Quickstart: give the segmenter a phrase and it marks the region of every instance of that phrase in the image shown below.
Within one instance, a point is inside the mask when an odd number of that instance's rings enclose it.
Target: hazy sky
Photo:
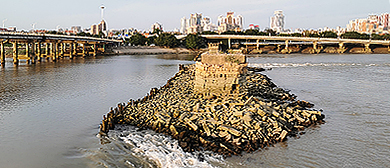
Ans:
[[[19,30],[23,29],[28,30],[32,29],[32,24],[36,22],[36,29],[54,29],[58,26],[64,28],[69,28],[74,25],[78,25],[84,28],[90,27],[93,24],[100,22],[100,7],[103,3],[106,8],[104,14],[109,29],[134,28],[141,30],[149,30],[151,26],[154,22],[160,22],[163,26],[164,30],[172,30],[176,28],[180,28],[180,19],[184,17],[188,18],[191,13],[200,13],[211,18],[213,23],[215,23],[219,15],[226,15],[226,12],[231,11],[240,14],[244,17],[244,27],[246,28],[251,23],[259,24],[262,29],[269,26],[269,20],[275,10],[283,10],[285,15],[285,28],[322,28],[326,26],[333,28],[337,26],[345,27],[349,20],[359,18],[365,18],[370,14],[378,14],[390,12],[390,0],[171,0],[167,1],[159,0],[68,0],[64,1],[50,0],[1,0],[0,11],[0,21],[7,19],[4,26],[16,26]]]

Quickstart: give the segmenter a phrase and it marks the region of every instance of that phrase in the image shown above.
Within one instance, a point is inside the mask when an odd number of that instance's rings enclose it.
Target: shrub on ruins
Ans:
[[[200,34],[191,34],[187,35],[184,41],[184,43],[187,49],[191,49],[193,50],[203,48],[207,47],[206,46],[206,41],[202,36],[201,38]]]
[[[162,33],[154,40],[154,44],[157,46],[161,46],[169,48],[177,47],[180,43],[180,41],[173,35],[169,33]]]
[[[129,42],[131,45],[138,46],[144,46],[146,44],[147,40],[147,39],[144,35],[137,33],[133,35],[132,35],[129,40]]]

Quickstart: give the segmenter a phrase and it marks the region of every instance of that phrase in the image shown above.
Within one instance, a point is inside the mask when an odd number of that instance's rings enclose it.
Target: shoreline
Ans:
[[[112,51],[106,54],[111,55],[142,55],[157,54],[155,55],[162,54],[199,54],[204,51],[202,50],[198,50],[198,51],[186,49],[187,48],[166,48],[155,46],[121,46],[119,47],[110,49],[112,50]]]

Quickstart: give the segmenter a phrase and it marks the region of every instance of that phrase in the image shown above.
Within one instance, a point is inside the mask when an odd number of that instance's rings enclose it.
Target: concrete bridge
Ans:
[[[91,55],[95,56],[100,53],[104,53],[106,50],[106,45],[108,44],[121,43],[122,41],[118,40],[98,38],[91,37],[77,36],[60,35],[46,34],[26,33],[4,32],[0,32],[0,55],[1,65],[5,64],[5,54],[6,56],[5,44],[8,43],[12,44],[12,52],[13,62],[16,66],[19,62],[19,60],[26,60],[34,64],[36,61],[40,61],[44,58],[51,59],[55,61],[60,58],[64,57],[68,57],[71,59],[75,56],[86,56]],[[25,54],[21,55],[20,53],[21,49],[25,51]]]
[[[370,45],[380,45],[389,48],[390,44],[390,41],[382,40],[368,40],[352,39],[330,38],[323,38],[301,37],[294,37],[272,36],[245,35],[200,35],[208,40],[227,40],[228,49],[231,49],[232,45],[232,41],[239,41],[239,43],[246,45],[255,45],[258,51],[261,45],[277,45],[279,49],[279,47],[285,47],[280,49],[280,53],[291,53],[291,48],[288,46],[295,45],[306,45],[311,44],[312,46],[310,53],[320,53],[324,46],[329,45],[335,45],[338,47],[337,50],[338,53],[343,53],[347,50],[346,48],[346,44],[355,44],[365,46],[362,52],[367,53],[372,53]]]

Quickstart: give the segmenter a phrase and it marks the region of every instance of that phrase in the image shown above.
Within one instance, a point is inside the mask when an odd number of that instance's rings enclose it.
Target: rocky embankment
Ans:
[[[179,141],[179,145],[186,151],[203,150],[210,150],[225,156],[235,155],[239,154],[243,151],[250,152],[263,147],[268,146],[280,141],[284,141],[289,136],[295,136],[298,132],[306,127],[322,122],[324,117],[321,111],[311,109],[313,104],[303,101],[296,100],[296,96],[283,89],[277,87],[269,78],[264,75],[256,73],[252,69],[248,69],[248,73],[242,74],[239,78],[239,88],[227,96],[205,96],[193,93],[195,73],[195,68],[193,64],[188,66],[180,66],[179,71],[175,76],[168,80],[167,84],[160,88],[152,88],[149,94],[143,98],[138,100],[131,100],[126,104],[120,104],[114,109],[109,112],[103,119],[100,129],[100,134],[106,135],[110,129],[114,129],[116,124],[127,124],[136,126],[143,129],[151,129],[157,132],[166,134],[171,136]]]

